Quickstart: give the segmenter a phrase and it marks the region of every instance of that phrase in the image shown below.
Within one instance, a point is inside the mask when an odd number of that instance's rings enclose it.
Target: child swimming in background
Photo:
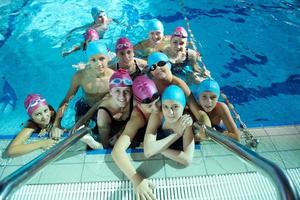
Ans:
[[[210,120],[213,127],[222,132],[226,135],[238,141],[240,140],[240,132],[237,127],[232,117],[229,109],[225,103],[218,101],[220,94],[220,88],[218,83],[214,80],[208,78],[196,86],[192,91],[194,97],[200,106],[202,111],[206,112]],[[199,140],[207,138],[204,131],[199,132]],[[200,126],[196,124],[195,128],[200,130]],[[223,130],[222,125],[226,125],[225,126],[227,130]]]
[[[164,49],[169,45],[170,41],[170,36],[165,36],[164,33],[164,28],[162,22],[157,19],[153,19],[148,26],[148,39],[142,41],[134,45],[134,49],[137,56],[142,58],[146,58],[153,52],[158,52]]]
[[[97,40],[99,40],[99,36],[96,30],[91,28],[87,30],[84,36],[84,41],[79,45],[73,46],[72,49],[65,51],[64,51],[62,55],[63,57],[68,56],[68,55],[81,49],[84,51],[86,51],[86,48],[89,42]]]
[[[194,138],[192,128],[193,120],[189,114],[184,114],[184,109],[186,105],[186,98],[184,93],[182,89],[176,85],[169,85],[164,91],[161,98],[162,106],[162,112],[156,113],[151,114],[147,127],[144,140],[144,153],[147,158],[160,153],[166,157],[173,160],[186,166],[190,164],[192,160],[194,151]]]
[[[68,55],[73,52],[78,50],[82,47],[84,50],[84,44],[87,40],[86,37],[93,37],[93,39],[98,38],[98,40],[103,38],[104,35],[108,28],[110,23],[114,21],[118,23],[117,20],[112,19],[107,17],[105,11],[95,7],[94,6],[91,10],[91,14],[93,18],[93,22],[80,27],[75,28],[70,31],[66,36],[66,41],[68,40],[75,31],[81,31],[86,30],[85,36],[85,40],[82,45],[77,45],[75,46],[71,49],[63,52],[62,55],[63,57]],[[92,30],[96,31],[97,35],[92,31]],[[63,42],[62,47],[65,46]]]
[[[42,96],[38,94],[31,94],[27,96],[24,102],[25,109],[30,117],[25,126],[18,134],[14,140],[12,141],[7,150],[7,154],[9,157],[22,155],[33,151],[39,149],[47,149],[56,144],[57,141],[49,137],[49,132],[53,124],[54,119],[56,114],[52,106],[48,104]],[[38,141],[27,143],[32,133],[38,133],[38,136],[42,138]],[[62,132],[64,130],[59,130]]]

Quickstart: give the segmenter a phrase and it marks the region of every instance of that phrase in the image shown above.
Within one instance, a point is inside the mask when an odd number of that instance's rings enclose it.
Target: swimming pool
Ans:
[[[207,0],[203,0],[196,2],[189,0],[184,1],[185,9],[183,14],[179,1],[169,0],[152,2],[144,0],[113,1],[103,0],[103,7],[108,11],[108,15],[126,24],[130,24],[130,28],[114,24],[105,36],[110,48],[114,50],[114,43],[119,36],[128,36],[134,43],[147,36],[143,31],[143,27],[153,16],[159,19],[165,24],[165,33],[169,34],[177,25],[185,25],[183,18],[184,14],[189,18],[192,29],[208,69],[212,71],[213,77],[220,82],[221,88],[235,106],[244,121],[251,127],[300,123],[300,19],[300,3],[295,0],[275,2],[254,0],[248,1],[237,1],[231,0],[217,4]],[[0,113],[0,135],[11,135],[17,133],[21,125],[27,118],[23,105],[23,101],[27,94],[33,92],[43,94],[56,109],[64,96],[69,86],[72,75],[75,71],[71,65],[87,59],[81,51],[66,58],[61,57],[61,45],[67,32],[75,27],[91,22],[90,8],[97,5],[97,1],[76,1],[72,0],[66,1],[61,0],[53,1],[14,1],[4,0],[0,6],[1,17],[0,22],[0,75],[5,77],[10,86],[9,91],[16,94],[16,101],[14,110],[9,109]],[[71,108],[65,119],[65,125],[70,126],[73,121]],[[66,46],[80,40],[80,33],[74,35]],[[1,79],[1,87],[6,82]],[[5,95],[2,90],[1,96]]]

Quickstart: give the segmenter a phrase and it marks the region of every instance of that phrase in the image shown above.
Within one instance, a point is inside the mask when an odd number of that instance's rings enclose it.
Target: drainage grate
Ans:
[[[226,199],[230,200],[235,199],[244,199],[263,200],[276,199],[276,191],[270,182],[262,175],[253,172],[253,173],[230,174],[206,176],[184,177],[168,178],[152,179],[152,181],[156,186],[155,193],[156,199],[167,200],[197,200],[201,199],[206,200],[216,199],[214,200]],[[135,199],[135,196],[132,190],[132,184],[128,181],[112,181],[110,182],[99,182],[77,183],[50,184],[26,185],[19,189],[11,198],[11,200],[67,200],[97,200],[101,199],[118,200],[124,199],[128,200]],[[299,192],[300,186],[300,169],[291,169],[286,171],[295,183]]]

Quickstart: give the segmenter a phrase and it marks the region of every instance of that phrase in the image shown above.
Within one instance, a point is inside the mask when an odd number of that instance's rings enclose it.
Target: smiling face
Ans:
[[[157,63],[150,67],[151,74],[157,79],[163,80],[168,79],[168,77],[172,75],[171,71],[168,65],[170,65],[169,61],[164,63],[166,64],[161,66],[160,63],[162,63],[161,61]]]
[[[160,31],[152,31],[150,32],[149,33],[149,37],[150,41],[155,42],[153,43],[158,43],[162,40],[163,36],[163,33]]]
[[[216,94],[211,92],[207,92],[209,91],[201,93],[199,98],[201,107],[203,108],[205,112],[211,112],[215,107],[218,101],[218,98]]]
[[[177,37],[173,37],[171,40],[170,46],[172,50],[172,51],[177,52],[181,52],[185,51],[187,43],[187,39],[185,38]]]
[[[105,55],[101,54],[97,54],[99,55],[91,56],[89,60],[90,66],[94,69],[96,69],[100,71],[101,72],[103,72],[106,67],[107,67],[108,63],[108,59]]]
[[[133,61],[134,57],[134,53],[133,49],[125,49],[123,50],[119,50],[117,53],[117,57],[118,57],[120,62],[125,63],[131,63],[129,62]]]
[[[51,118],[51,112],[48,106],[46,105],[41,105],[35,110],[34,110],[31,116],[32,120],[36,123],[43,126],[47,126],[50,122]]]
[[[159,96],[158,98],[150,103],[147,104],[141,103],[140,106],[143,110],[144,111],[147,113],[158,113],[160,109],[161,105],[160,98]]]
[[[130,102],[131,97],[132,95],[131,88],[129,87],[115,87],[111,89],[110,88],[110,93],[112,97],[112,98],[116,104],[120,107],[126,107]]]
[[[175,101],[171,100],[164,100],[162,104],[162,111],[165,118],[166,122],[173,123],[177,121],[182,115],[184,110],[184,107],[179,103]]]

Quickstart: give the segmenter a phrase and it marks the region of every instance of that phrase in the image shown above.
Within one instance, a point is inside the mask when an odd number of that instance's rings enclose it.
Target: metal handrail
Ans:
[[[74,144],[82,137],[87,134],[91,132],[90,128],[85,127],[78,130],[73,134],[67,138],[63,140],[51,148],[20,168],[8,176],[1,180],[0,185],[0,200],[5,200],[15,191],[27,180],[37,173],[41,169],[47,165],[68,149]]]
[[[277,166],[277,165],[261,156],[255,152],[232,139],[226,136],[211,128],[206,127],[206,134],[212,139],[216,142],[224,146],[229,150],[253,165],[259,169],[265,175],[269,178],[277,190],[278,197],[283,200],[296,200],[300,199],[298,193],[294,184],[289,177],[285,174],[283,170]]]

